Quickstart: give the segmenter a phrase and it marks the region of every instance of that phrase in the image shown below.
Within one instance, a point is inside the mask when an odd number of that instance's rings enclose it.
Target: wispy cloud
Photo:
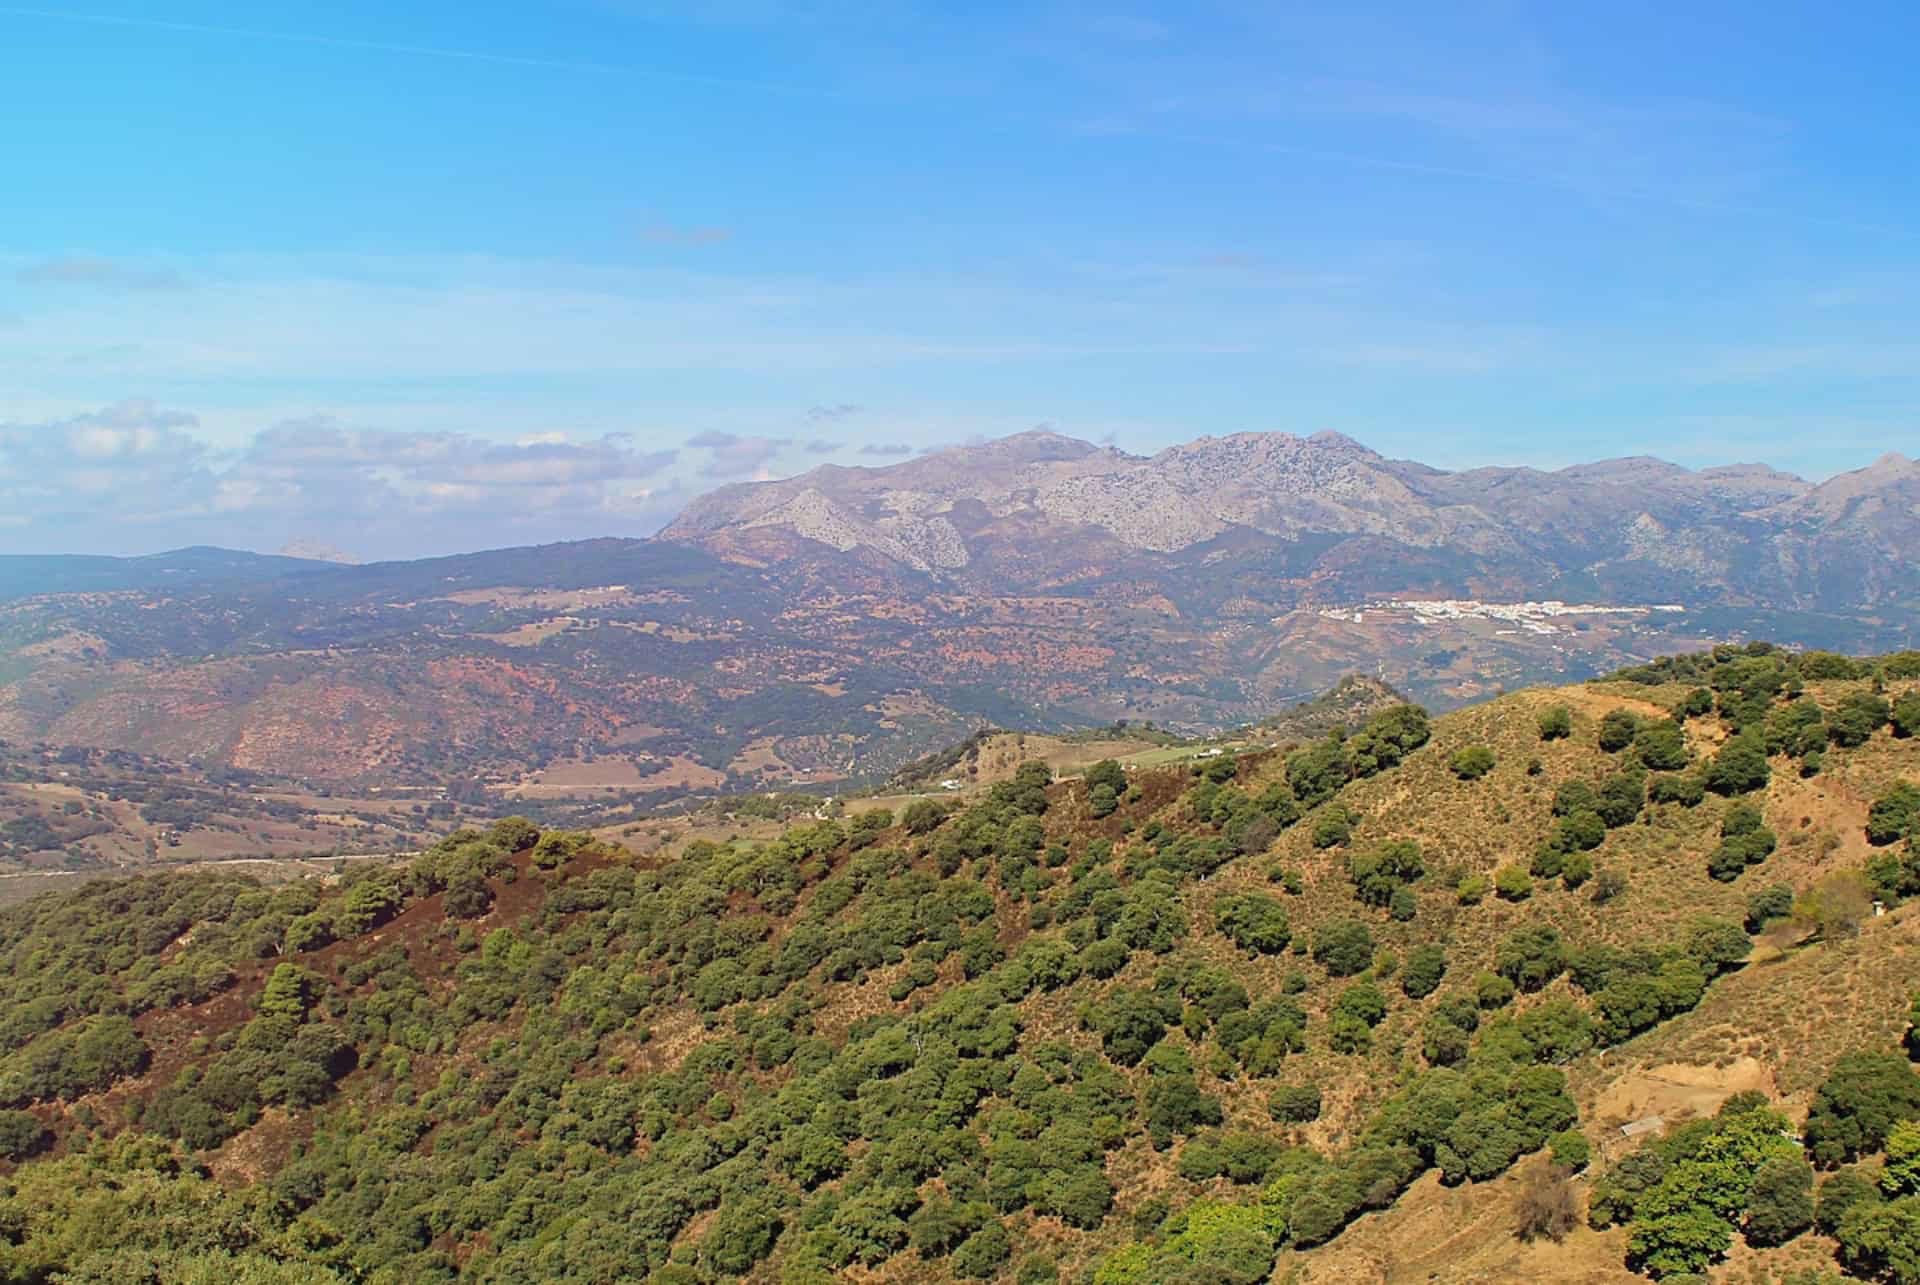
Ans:
[[[188,282],[181,274],[169,268],[146,267],[102,256],[76,254],[51,258],[24,266],[16,272],[16,280],[24,285],[88,287],[112,291],[172,291],[186,288]]]
[[[657,244],[692,247],[714,246],[730,240],[734,234],[733,229],[715,225],[681,225],[662,220],[651,220],[641,225],[637,231],[642,240]]]
[[[895,457],[912,454],[916,448],[909,443],[882,442],[864,444],[859,449],[859,453],[864,456]]]
[[[769,463],[781,450],[792,444],[791,439],[759,436],[744,436],[726,432],[709,430],[697,434],[685,443],[688,448],[709,452],[708,459],[699,471],[704,476],[717,479],[730,479],[744,477],[764,477]]]

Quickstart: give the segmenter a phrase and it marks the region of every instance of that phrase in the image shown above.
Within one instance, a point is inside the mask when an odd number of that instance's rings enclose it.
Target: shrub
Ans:
[[[1575,890],[1583,885],[1592,877],[1594,868],[1591,857],[1586,852],[1576,852],[1567,856],[1562,865],[1561,876],[1565,887],[1569,890]]]
[[[1521,1185],[1515,1204],[1516,1226],[1515,1235],[1525,1242],[1544,1237],[1558,1244],[1578,1225],[1578,1214],[1569,1178],[1570,1169],[1558,1163],[1534,1165]]]
[[[1462,877],[1456,886],[1456,893],[1459,903],[1463,905],[1475,905],[1482,901],[1491,889],[1491,885],[1485,876],[1477,874],[1469,874]]]
[[[1605,904],[1624,894],[1628,887],[1628,881],[1624,873],[1611,867],[1597,871],[1589,898],[1596,904]]]
[[[1571,710],[1565,705],[1555,705],[1540,713],[1538,720],[1538,733],[1541,741],[1551,741],[1570,737],[1572,730]]]
[[[1532,880],[1526,869],[1513,864],[1500,867],[1495,873],[1494,883],[1495,892],[1503,899],[1516,902],[1527,899],[1532,895],[1533,885]]]
[[[1555,1134],[1548,1140],[1553,1162],[1571,1172],[1576,1172],[1586,1167],[1590,1160],[1591,1150],[1589,1142],[1583,1133],[1577,1129],[1571,1128]]]
[[[1488,774],[1495,765],[1496,760],[1492,750],[1483,745],[1476,745],[1460,750],[1452,756],[1449,765],[1456,777],[1464,781],[1478,780]]]
[[[1648,798],[1655,803],[1675,803],[1687,807],[1695,807],[1704,800],[1706,790],[1702,776],[1695,773],[1666,773],[1654,775],[1648,781]]]

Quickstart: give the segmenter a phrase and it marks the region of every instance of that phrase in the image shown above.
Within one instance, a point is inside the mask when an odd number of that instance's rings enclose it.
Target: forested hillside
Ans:
[[[933,800],[807,822],[768,842],[698,842],[646,857],[514,819],[452,836],[409,864],[267,890],[239,877],[171,875],[93,885],[0,911],[0,1280],[84,1282],[943,1280],[1166,1282],[1679,1278],[1736,1266],[1747,1280],[1920,1277],[1920,1033],[1920,653],[1865,660],[1752,646],[1675,659],[1582,687],[1522,692],[1436,719],[1403,704],[1302,746],[1132,773],[1109,761],[1061,783],[1035,762],[962,809]]]

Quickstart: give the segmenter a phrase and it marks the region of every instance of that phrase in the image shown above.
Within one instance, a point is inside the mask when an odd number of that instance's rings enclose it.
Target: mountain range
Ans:
[[[607,539],[366,566],[200,549],[136,559],[0,558],[0,739],[133,750],[181,760],[340,781],[483,779],[501,788],[590,789],[657,801],[681,792],[875,779],[984,725],[1059,729],[1129,720],[1194,731],[1256,721],[1358,669],[1440,709],[1534,681],[1567,681],[1705,641],[1762,636],[1853,651],[1910,647],[1920,605],[1920,464],[1897,455],[1817,484],[1757,464],[1693,470],[1641,457],[1547,472],[1516,467],[1452,472],[1382,456],[1341,435],[1244,434],[1193,441],[1146,458],[1040,431],[875,468],[824,467],[788,480],[726,486],[694,502],[655,539]]]
[[[1184,565],[1257,584],[1279,605],[1399,592],[1460,596],[1599,597],[1611,602],[1688,601],[1847,611],[1911,604],[1920,590],[1920,568],[1908,555],[1920,530],[1920,464],[1896,454],[1817,485],[1760,464],[1738,464],[1696,471],[1642,456],[1551,471],[1490,467],[1455,473],[1383,456],[1340,434],[1248,433],[1194,441],[1142,458],[1040,430],[885,468],[823,467],[790,480],[727,486],[696,501],[661,535],[732,557],[776,563],[817,559],[822,551],[875,555],[940,581],[983,591],[1058,589],[1120,564],[1134,574]]]

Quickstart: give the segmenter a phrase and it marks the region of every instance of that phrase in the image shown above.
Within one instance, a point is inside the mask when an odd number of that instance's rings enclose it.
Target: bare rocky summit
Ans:
[[[662,537],[761,564],[808,558],[820,549],[871,554],[903,569],[983,590],[989,577],[1008,589],[1038,589],[1071,570],[1079,581],[1134,557],[1133,571],[1195,565],[1264,580],[1280,575],[1303,602],[1382,592],[1578,597],[1633,602],[1674,600],[1842,610],[1912,603],[1920,593],[1920,574],[1909,554],[1920,529],[1920,466],[1898,454],[1818,484],[1754,463],[1693,470],[1648,456],[1608,460],[1549,472],[1526,468],[1485,468],[1453,472],[1383,456],[1342,434],[1245,433],[1194,440],[1142,458],[1041,430],[880,468],[824,467],[789,480],[728,486],[692,504]]]

